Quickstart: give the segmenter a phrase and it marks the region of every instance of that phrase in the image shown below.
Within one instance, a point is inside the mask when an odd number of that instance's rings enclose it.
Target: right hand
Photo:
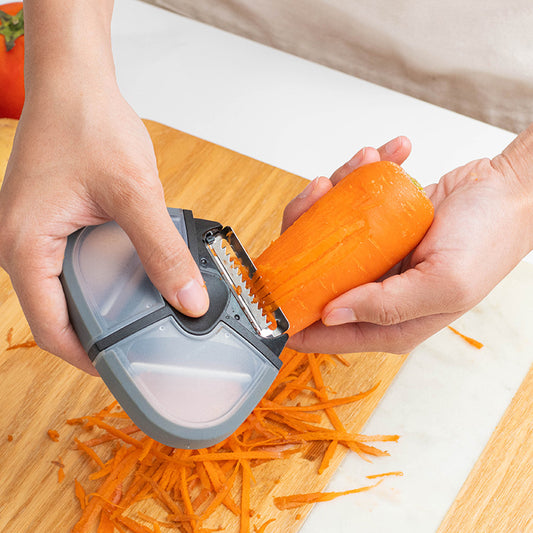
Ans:
[[[70,325],[65,297],[59,280],[68,236],[81,227],[116,220],[131,239],[151,280],[170,304],[189,316],[202,316],[208,309],[208,296],[199,270],[167,211],[151,139],[143,123],[121,96],[116,85],[106,86],[105,94],[98,90],[75,91],[66,98],[64,92],[43,88],[28,95],[16,134],[13,148],[0,194],[0,265],[8,272],[37,344],[42,348],[93,375],[98,375]]]

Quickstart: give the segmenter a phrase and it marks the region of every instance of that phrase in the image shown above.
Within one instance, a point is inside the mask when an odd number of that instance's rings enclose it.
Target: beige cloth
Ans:
[[[519,131],[533,121],[533,0],[425,0],[269,0],[147,0],[184,15],[418,98],[513,131]]]

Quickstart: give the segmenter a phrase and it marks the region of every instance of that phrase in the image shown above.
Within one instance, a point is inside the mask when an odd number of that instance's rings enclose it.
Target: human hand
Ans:
[[[196,265],[167,212],[151,140],[142,122],[121,96],[114,83],[106,83],[104,97],[100,82],[89,81],[80,95],[74,90],[68,96],[44,84],[39,91],[33,90],[27,98],[0,194],[0,263],[9,274],[35,339],[39,346],[91,374],[98,375],[70,325],[64,294],[59,280],[67,237],[80,227],[116,220],[131,239],[151,280],[170,303],[184,313],[194,316],[202,315],[207,309],[208,301],[202,278]]]
[[[527,131],[496,158],[473,161],[445,175],[439,182],[425,188],[435,207],[434,222],[421,242],[405,259],[378,282],[365,284],[349,291],[330,302],[323,311],[321,320],[292,337],[288,344],[293,348],[304,351],[345,352],[382,351],[396,353],[405,353],[479,303],[516,265],[533,247],[533,226],[531,218],[533,196],[530,182],[533,170],[525,164],[524,153],[531,153],[532,135]],[[305,198],[293,201],[287,208],[285,224],[290,223],[330,188],[323,177],[319,188],[316,183],[312,194]],[[331,178],[335,183],[357,166],[387,157],[382,147],[378,152],[368,148],[357,157],[356,164],[341,167]],[[401,164],[409,152],[404,152],[394,161]]]

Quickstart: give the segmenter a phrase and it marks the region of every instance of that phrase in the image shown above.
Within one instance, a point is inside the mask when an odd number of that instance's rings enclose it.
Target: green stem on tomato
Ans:
[[[24,19],[23,8],[17,14],[13,15],[8,14],[0,10],[0,34],[4,36],[5,40],[6,51],[8,52],[13,48],[18,37],[24,35]]]

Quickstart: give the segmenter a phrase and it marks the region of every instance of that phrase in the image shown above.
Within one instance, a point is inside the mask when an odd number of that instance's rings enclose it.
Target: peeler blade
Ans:
[[[264,338],[281,336],[289,329],[288,321],[282,311],[267,300],[263,295],[263,291],[255,291],[252,280],[256,271],[256,267],[231,227],[227,226],[215,231],[208,231],[204,236],[204,241],[218,269],[235,296],[240,306],[258,334]]]

